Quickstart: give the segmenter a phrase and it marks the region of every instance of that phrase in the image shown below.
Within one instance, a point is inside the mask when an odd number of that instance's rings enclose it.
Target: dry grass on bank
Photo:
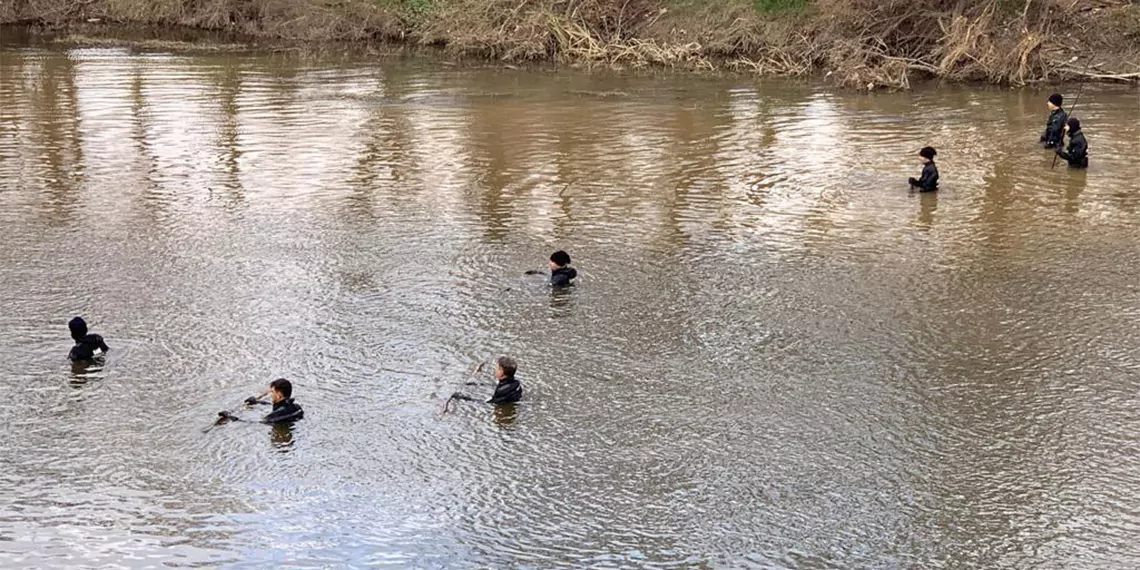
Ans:
[[[0,6],[0,22],[20,21],[56,25],[95,18],[114,23],[188,27],[235,32],[252,36],[308,41],[381,41],[440,46],[452,52],[504,61],[561,61],[635,68],[658,67],[703,70],[719,69],[789,76],[824,74],[845,86],[907,88],[914,76],[1020,85],[1081,75],[1129,80],[1140,70],[1140,58],[1128,59],[1140,41],[1140,8],[1127,0],[796,0],[80,0],[10,0]],[[1075,55],[1102,54],[1088,71]]]
[[[643,0],[530,0],[451,0],[438,17],[422,26],[427,38],[459,52],[506,60],[558,59],[634,67],[660,66],[702,70],[720,69],[789,76],[825,73],[842,85],[864,88],[886,87],[907,88],[915,76],[1016,85],[1068,78],[1085,72],[1072,58],[1090,54],[1088,37],[1100,41],[1099,53],[1118,53],[1137,44],[1131,40],[1103,43],[1105,21],[1110,21],[1121,38],[1140,38],[1140,8],[1125,0],[1076,1],[1070,0],[985,0],[977,2],[950,0],[814,0],[808,9],[775,15],[758,11],[752,0],[723,0],[719,2]],[[1098,72],[1120,79],[1132,78],[1119,70]]]
[[[210,30],[219,30],[252,36],[307,41],[355,41],[377,39],[400,39],[405,31],[398,18],[380,8],[370,0],[342,0],[335,2],[315,0],[9,0],[0,4],[0,22],[31,24],[57,27],[94,20],[114,24],[150,26],[176,26]]]

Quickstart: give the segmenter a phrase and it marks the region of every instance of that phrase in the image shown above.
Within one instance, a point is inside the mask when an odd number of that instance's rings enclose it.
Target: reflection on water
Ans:
[[[618,77],[439,67],[420,62],[302,61],[264,55],[131,53],[125,50],[7,46],[0,57],[0,329],[8,343],[0,412],[7,435],[0,445],[0,564],[6,567],[368,565],[439,567],[1078,568],[1125,568],[1140,555],[1135,450],[1138,300],[1137,148],[1140,112],[1134,90],[1087,86],[1080,114],[1091,142],[1090,170],[1048,169],[1052,156],[1035,147],[1047,91],[936,90],[872,96],[734,79]],[[469,402],[441,418],[442,399],[462,386],[476,362],[505,352],[518,358],[527,396],[520,405],[493,410]],[[214,418],[281,375],[292,380],[307,417],[290,428],[235,422],[202,432]],[[116,351],[106,366],[68,370],[66,319],[77,313],[93,319]],[[577,287],[551,292],[541,276],[523,276],[564,247],[584,274]],[[913,154],[927,143],[938,148],[944,186],[938,194],[910,194],[905,181],[921,169]]]
[[[281,452],[287,452],[293,447],[293,434],[292,425],[286,424],[276,424],[271,427],[271,438],[274,446]]]
[[[86,361],[70,362],[71,370],[71,376],[70,380],[73,386],[81,386],[85,384],[90,380],[103,378],[103,372],[105,365],[105,358],[100,358],[94,361]]]

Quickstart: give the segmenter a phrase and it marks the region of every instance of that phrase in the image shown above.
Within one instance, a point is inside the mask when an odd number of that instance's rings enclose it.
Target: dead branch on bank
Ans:
[[[823,72],[837,84],[865,89],[909,87],[913,79],[923,77],[1020,85],[1059,78],[1078,77],[1109,81],[1135,81],[1137,67],[1126,63],[1140,40],[1140,8],[1122,0],[812,0],[811,11],[783,16],[760,13],[752,0],[709,0],[686,3],[685,10],[666,0],[431,0],[429,10],[402,13],[402,0],[21,0],[0,3],[0,22],[30,22],[57,27],[94,18],[105,22],[221,30],[257,37],[307,41],[385,41],[445,47],[448,51],[506,61],[556,60],[637,68],[654,67],[711,70],[720,68],[766,75],[801,76]],[[1071,67],[1073,53],[1120,53],[1115,66],[1083,72]]]
[[[691,69],[715,70],[713,63],[701,55],[703,47],[695,41],[684,44],[663,44],[653,40],[632,39],[606,42],[597,37],[585,24],[569,21],[562,17],[548,15],[548,26],[556,41],[555,47],[557,56],[569,60],[604,62],[611,65],[628,65],[635,68],[640,68],[652,65],[667,67],[683,65]]]
[[[1071,76],[1108,81],[1127,82],[1140,82],[1140,72],[1116,74],[1092,73],[1070,67],[1066,67],[1062,69]]]

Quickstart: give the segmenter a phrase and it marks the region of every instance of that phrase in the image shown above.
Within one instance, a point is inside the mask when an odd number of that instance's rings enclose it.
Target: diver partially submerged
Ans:
[[[1063,96],[1058,93],[1051,94],[1047,101],[1047,106],[1050,112],[1046,122],[1046,127],[1044,132],[1039,139],[1040,143],[1047,149],[1054,149],[1062,146],[1064,135],[1064,129],[1069,118],[1066,112],[1063,108]]]
[[[272,404],[272,410],[269,414],[262,418],[261,422],[269,424],[291,422],[302,419],[304,415],[303,408],[292,399],[292,386],[290,382],[282,377],[271,382],[267,391],[259,396],[247,398],[244,404],[251,405],[265,405]],[[261,399],[267,396],[271,399],[268,403]]]
[[[551,271],[550,280],[551,287],[560,288],[571,285],[578,274],[575,268],[571,266],[571,257],[566,251],[560,250],[553,253],[549,259],[549,266]],[[542,270],[530,270],[525,273],[531,275],[544,274]]]
[[[571,258],[569,254],[563,250],[559,250],[552,254],[549,261],[551,270],[551,283],[552,287],[565,287],[571,285],[573,281],[577,276],[577,270],[571,266]]]
[[[1088,153],[1088,143],[1082,130],[1080,120],[1074,117],[1069,118],[1063,130],[1068,134],[1069,140],[1067,149],[1062,149],[1059,144],[1056,150],[1056,154],[1067,162],[1071,168],[1087,168],[1089,164]]]
[[[489,399],[485,400],[485,403],[497,405],[502,404],[512,404],[518,402],[522,397],[523,389],[520,381],[516,378],[517,364],[513,357],[501,356],[496,360],[495,375],[497,382],[494,391]],[[483,399],[456,392],[450,396],[451,400],[479,401]],[[477,385],[477,383],[470,383],[467,385]]]
[[[919,152],[920,159],[924,165],[919,179],[909,178],[908,182],[912,188],[918,188],[919,192],[932,192],[938,190],[939,174],[933,158],[938,154],[934,148],[928,146],[921,149]]]
[[[88,325],[82,317],[74,317],[68,324],[71,336],[75,343],[69,353],[69,359],[73,362],[86,362],[95,360],[97,353],[105,355],[110,349],[106,344],[102,336],[92,333],[88,334]]]

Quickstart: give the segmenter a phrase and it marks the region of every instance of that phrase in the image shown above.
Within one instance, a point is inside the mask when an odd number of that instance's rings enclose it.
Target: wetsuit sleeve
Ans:
[[[920,177],[917,181],[913,181],[911,185],[920,187],[924,191],[930,191],[937,188],[937,176],[935,167],[932,164],[924,166]]]
[[[1059,146],[1056,152],[1060,157],[1071,164],[1073,163],[1077,155],[1075,154],[1076,144],[1074,141],[1070,140],[1067,151]]]
[[[487,402],[491,404],[499,404],[512,403],[519,400],[521,388],[519,382],[517,380],[513,381],[500,383],[491,397]]]
[[[504,390],[504,386],[499,386],[492,395],[490,399],[485,403],[494,404],[506,403],[509,392],[510,391]]]
[[[262,423],[271,424],[285,422],[289,422],[302,419],[303,415],[303,409],[298,405],[292,405],[275,411],[265,416],[261,421]]]
[[[100,335],[96,335],[96,339],[98,347],[105,353],[109,352],[110,348],[106,344],[104,340]]]
[[[1057,115],[1052,113],[1047,117],[1046,126],[1044,131],[1040,138],[1040,142],[1047,143],[1055,142],[1056,140],[1055,133],[1057,120]]]
[[[938,174],[937,167],[932,164],[927,167],[929,171],[925,173],[925,179],[924,190],[930,191],[937,190],[938,186]]]
[[[1051,115],[1046,130],[1044,143],[1060,146],[1063,142],[1064,130],[1064,126],[1067,122],[1067,114],[1063,111]]]
[[[551,285],[555,287],[564,287],[570,284],[577,275],[576,269],[570,268],[567,270],[562,270],[552,273],[551,278]]]
[[[1087,142],[1083,136],[1078,138],[1078,140],[1074,141],[1070,144],[1069,153],[1071,155],[1072,159],[1078,161],[1087,154]]]

